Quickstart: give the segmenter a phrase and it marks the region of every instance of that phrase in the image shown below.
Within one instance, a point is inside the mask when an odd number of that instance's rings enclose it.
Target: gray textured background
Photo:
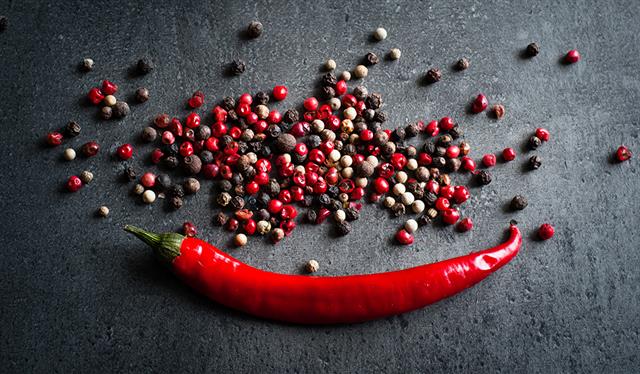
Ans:
[[[603,2],[588,1],[508,2],[334,2],[305,4],[187,1],[179,5],[83,1],[52,3],[6,0],[0,4],[0,13],[10,17],[10,28],[0,36],[0,111],[3,239],[0,282],[0,372],[7,372],[320,372],[638,372],[640,364],[639,205],[640,193],[637,160],[620,165],[609,162],[609,155],[623,142],[640,154],[638,134],[640,87],[638,76],[640,2],[635,1]],[[449,228],[422,229],[411,248],[395,246],[388,240],[402,220],[394,220],[376,206],[368,206],[350,237],[326,240],[330,225],[299,228],[293,236],[275,247],[253,239],[246,248],[229,250],[236,257],[265,269],[295,274],[310,257],[320,261],[322,275],[385,271],[440,260],[499,243],[512,216],[519,220],[527,237],[521,254],[510,264],[473,289],[431,307],[401,316],[354,326],[302,327],[265,322],[216,306],[182,285],[154,261],[144,245],[120,231],[127,222],[158,230],[175,230],[186,218],[196,222],[204,238],[227,249],[229,236],[211,225],[211,187],[209,183],[177,213],[166,213],[160,203],[145,207],[127,195],[128,187],[117,180],[122,164],[109,158],[115,144],[132,139],[157,112],[184,114],[183,103],[195,89],[202,89],[210,100],[287,83],[291,93],[286,105],[298,104],[312,89],[321,64],[328,56],[338,61],[338,70],[352,67],[368,50],[383,54],[394,46],[403,50],[400,62],[385,61],[371,69],[366,86],[385,95],[391,126],[450,114],[461,122],[476,156],[521,144],[534,128],[541,125],[551,130],[552,141],[538,149],[545,162],[539,172],[523,172],[524,157],[496,168],[492,185],[476,190],[463,211],[474,218],[477,226],[468,234],[456,234]],[[86,91],[105,77],[118,83],[126,96],[143,84],[151,90],[152,100],[134,107],[125,122],[97,122],[94,108],[79,104]],[[97,158],[66,163],[60,158],[63,147],[47,149],[40,142],[44,134],[72,119],[83,124],[83,134],[68,144],[75,146],[97,138],[105,148]],[[503,121],[465,114],[464,107],[479,90],[508,109]],[[96,182],[75,195],[61,192],[67,176],[87,168],[95,171]],[[158,68],[143,79],[129,76],[128,69],[143,53],[153,56]],[[248,61],[248,73],[238,78],[224,77],[221,66],[237,56]],[[266,25],[262,39],[243,41],[238,34],[255,17]],[[530,239],[535,228],[545,220],[557,226],[556,238],[544,243]],[[431,87],[417,85],[421,74],[433,65],[443,69],[443,81]],[[529,196],[530,207],[515,215],[504,209],[515,192]],[[570,48],[579,48],[584,60],[572,67],[559,64],[560,57]],[[518,53],[532,40],[541,43],[542,53],[533,60],[522,60]],[[378,26],[387,27],[390,36],[382,43],[370,44],[368,34]],[[462,55],[472,60],[470,70],[454,74],[449,66]],[[96,60],[96,70],[83,76],[75,66],[85,56]],[[109,219],[95,219],[94,210],[104,203],[112,209]]]

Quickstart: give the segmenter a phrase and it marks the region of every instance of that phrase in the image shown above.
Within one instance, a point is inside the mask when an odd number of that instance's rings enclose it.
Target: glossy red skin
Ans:
[[[356,323],[386,317],[411,311],[436,302],[471,287],[510,261],[518,253],[522,240],[520,230],[513,224],[510,229],[510,239],[495,247],[456,258],[403,270],[375,274],[325,277],[280,274],[257,269],[241,262],[202,240],[186,237],[182,243],[179,256],[173,260],[172,266],[176,274],[185,282],[214,301],[235,309],[263,318],[301,324],[323,324]]]

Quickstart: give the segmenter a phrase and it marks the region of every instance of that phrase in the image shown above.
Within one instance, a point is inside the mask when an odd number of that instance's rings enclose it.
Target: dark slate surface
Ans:
[[[4,1],[0,13],[9,16],[9,29],[0,36],[0,98],[3,242],[0,290],[0,371],[5,373],[98,372],[534,372],[638,372],[640,363],[639,214],[638,161],[615,165],[608,156],[623,141],[639,154],[639,5],[637,1],[603,2],[566,1],[532,2],[414,2],[375,4],[369,2],[296,4],[195,1],[165,4],[77,1],[49,5],[42,1]],[[476,156],[523,143],[533,129],[541,125],[551,129],[552,141],[537,151],[545,161],[538,172],[523,172],[524,154],[513,163],[498,165],[492,185],[473,191],[474,198],[463,210],[477,221],[475,230],[463,235],[444,228],[422,230],[411,248],[397,247],[388,240],[401,221],[391,219],[381,209],[368,205],[350,237],[326,240],[329,226],[300,228],[293,237],[274,247],[258,240],[230,252],[242,260],[265,269],[295,274],[310,257],[320,261],[322,275],[376,272],[435,261],[499,243],[511,218],[517,218],[527,236],[521,254],[509,265],[473,289],[431,307],[401,316],[354,326],[300,327],[261,321],[220,307],[195,294],[158,265],[143,245],[121,231],[126,222],[158,230],[174,230],[186,219],[193,219],[206,239],[227,249],[229,236],[210,226],[212,193],[210,183],[178,213],[167,213],[161,204],[143,206],[127,195],[128,187],[116,178],[123,165],[108,156],[118,142],[133,140],[141,127],[160,111],[184,115],[183,102],[196,88],[204,91],[209,99],[288,84],[292,106],[312,91],[321,64],[327,56],[336,59],[339,69],[351,68],[368,50],[383,54],[394,46],[403,50],[400,62],[385,61],[373,68],[364,83],[385,95],[391,125],[451,114],[462,123]],[[144,105],[132,105],[132,113],[125,121],[104,123],[96,120],[95,108],[81,105],[83,94],[104,77],[116,81],[126,96],[143,84],[151,90],[152,99]],[[83,125],[83,135],[67,144],[76,145],[97,138],[105,148],[98,158],[61,162],[62,148],[51,149],[41,146],[42,135],[74,118]],[[479,90],[507,107],[506,119],[497,122],[484,115],[468,116],[463,108]],[[66,177],[85,169],[95,171],[96,183],[74,195],[61,192]],[[157,62],[157,70],[143,78],[130,76],[128,69],[145,53]],[[238,78],[224,77],[222,65],[239,56],[249,63],[248,73]],[[530,239],[535,227],[546,220],[557,227],[557,237],[544,243]],[[266,25],[262,39],[245,41],[238,34],[255,17]],[[443,81],[429,88],[418,84],[422,73],[434,65],[443,69]],[[504,209],[515,192],[529,196],[530,207],[515,215]],[[585,58],[577,66],[563,66],[558,62],[563,53],[575,46]],[[533,60],[520,59],[520,52],[531,40],[540,42],[543,52]],[[378,26],[387,27],[390,37],[382,43],[370,43],[368,34]],[[96,60],[96,71],[80,75],[75,66],[85,56]],[[455,74],[449,66],[462,55],[472,60],[470,70]],[[112,209],[109,219],[95,219],[94,210],[104,203]]]

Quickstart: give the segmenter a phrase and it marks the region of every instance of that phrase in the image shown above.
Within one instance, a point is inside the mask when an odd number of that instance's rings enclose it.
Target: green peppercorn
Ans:
[[[511,210],[522,210],[526,208],[528,204],[527,200],[524,196],[520,195],[515,195],[511,201],[510,206]]]

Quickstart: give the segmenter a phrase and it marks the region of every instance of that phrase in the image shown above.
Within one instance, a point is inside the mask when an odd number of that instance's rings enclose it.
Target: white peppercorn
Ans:
[[[411,158],[411,159],[408,160],[406,166],[407,169],[412,171],[417,169],[419,165],[416,159]]]
[[[344,210],[340,209],[334,212],[334,218],[336,221],[337,222],[341,222],[345,221],[346,217],[346,214]]]
[[[355,186],[358,187],[365,188],[368,184],[368,179],[363,177],[361,177],[355,179]]]
[[[315,260],[309,260],[305,266],[305,271],[308,273],[313,273],[318,271],[319,269],[319,263]]]
[[[343,117],[347,119],[352,120],[356,118],[357,114],[356,109],[353,107],[349,107],[343,111]]]
[[[414,195],[410,192],[404,192],[403,194],[402,192],[401,199],[402,203],[407,206],[412,205],[412,204],[415,200],[415,199]]]
[[[406,221],[404,226],[405,230],[409,233],[413,233],[417,231],[418,227],[418,225],[417,221],[413,219],[410,219]]]
[[[340,151],[334,149],[329,153],[328,158],[331,161],[335,163],[336,162],[340,159],[341,155]]]
[[[115,105],[117,101],[114,95],[108,95],[103,98],[105,105],[111,107]]]
[[[64,150],[63,155],[64,159],[68,161],[71,161],[75,159],[76,158],[76,154],[75,150],[71,148],[68,148]]]
[[[379,41],[385,40],[387,37],[387,32],[385,28],[380,27],[378,28],[377,28],[373,34],[374,38]]]
[[[396,173],[395,178],[396,182],[400,183],[404,183],[408,180],[408,176],[407,173],[401,170]]]
[[[414,201],[411,207],[413,212],[416,213],[420,213],[424,211],[425,207],[425,203],[421,200],[418,200]]]
[[[94,177],[93,173],[89,171],[86,170],[82,172],[81,173],[79,177],[83,183],[87,184],[91,183]]]
[[[390,208],[395,205],[396,202],[394,198],[390,196],[388,196],[383,200],[383,204],[386,208]]]
[[[351,73],[348,71],[343,71],[340,77],[342,81],[343,80],[346,81],[350,81],[351,79]]]
[[[366,77],[368,74],[368,68],[363,65],[357,65],[353,72],[356,79],[360,79]]]
[[[259,221],[258,221],[256,225],[257,227],[257,231],[260,235],[264,235],[270,232],[271,230],[271,226],[270,222],[263,220]]]
[[[343,178],[347,179],[351,179],[354,173],[353,168],[349,167],[346,167],[341,170],[341,174]]]
[[[82,69],[87,72],[92,70],[94,66],[94,60],[90,58],[85,58],[83,61],[82,65]]]
[[[109,214],[109,208],[106,206],[102,206],[98,208],[98,212],[99,216],[103,217],[107,217]]]
[[[406,188],[404,184],[402,183],[398,183],[393,186],[393,193],[397,196],[399,196],[405,193],[406,192]]]
[[[311,124],[312,131],[315,133],[319,133],[323,131],[325,127],[324,123],[322,120],[316,119]]]
[[[335,69],[336,69],[337,64],[336,63],[333,59],[329,59],[325,62],[324,66],[326,70],[331,71]]]
[[[389,57],[393,60],[397,60],[401,57],[401,53],[400,49],[396,48],[394,48],[390,50]]]
[[[335,98],[331,98],[328,103],[330,105],[331,109],[335,111],[341,108],[341,103],[340,99],[333,97]]]
[[[239,234],[236,234],[233,241],[235,246],[241,247],[242,246],[246,245],[247,241],[247,237],[246,235],[242,233],[237,233]]]
[[[148,204],[149,204],[153,203],[156,199],[156,195],[154,191],[150,190],[146,190],[142,195],[143,201]]]
[[[145,190],[144,186],[140,184],[136,184],[133,189],[133,193],[136,195],[142,195]]]
[[[257,114],[258,118],[262,119],[266,119],[269,115],[269,108],[265,105],[259,104],[261,105],[257,105],[254,109],[254,112]]]
[[[352,165],[353,161],[352,157],[348,155],[345,155],[340,158],[340,165],[343,167],[349,167]]]

